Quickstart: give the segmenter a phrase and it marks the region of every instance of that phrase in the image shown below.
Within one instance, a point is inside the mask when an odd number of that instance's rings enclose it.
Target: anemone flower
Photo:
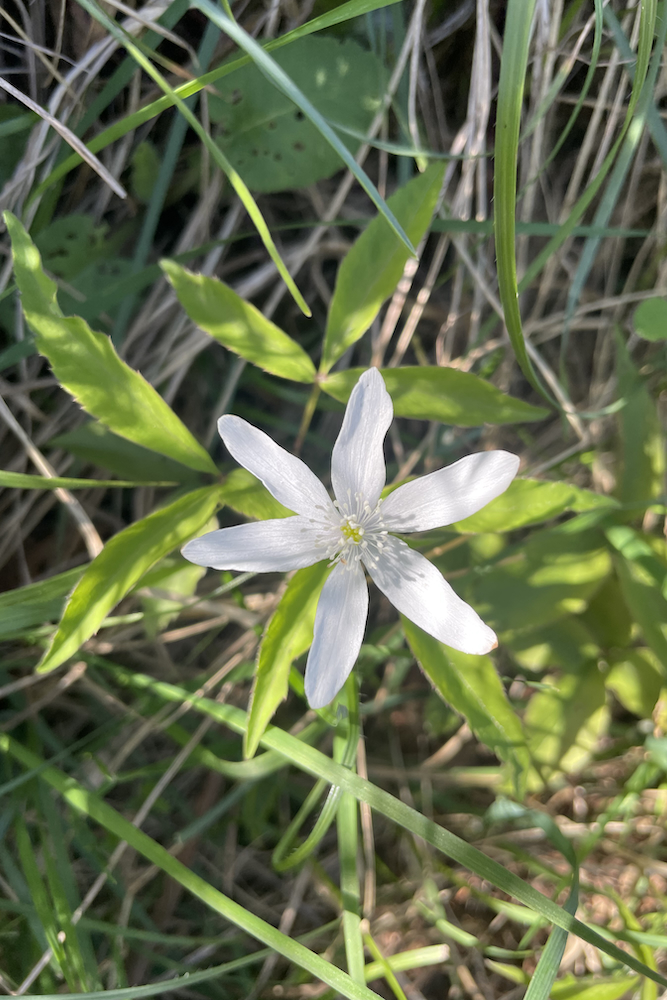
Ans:
[[[190,562],[220,570],[275,572],[295,570],[329,559],[333,569],[323,587],[316,611],[313,641],[306,666],[305,691],[310,707],[319,708],[329,703],[341,689],[358,656],[366,624],[369,599],[364,567],[377,587],[401,613],[436,639],[464,653],[485,654],[497,645],[496,635],[457,594],[433,565],[394,534],[422,531],[448,525],[475,513],[506,489],[518,471],[519,458],[500,449],[470,455],[443,469],[404,484],[381,500],[386,478],[383,443],[393,417],[393,406],[379,370],[372,368],[363,373],[352,391],[332,454],[331,478],[335,500],[331,500],[323,485],[300,459],[290,454],[260,430],[237,416],[225,415],[218,420],[219,434],[233,458],[259,479],[277,500],[294,512],[295,516],[238,525],[210,532],[188,543],[181,551]]]

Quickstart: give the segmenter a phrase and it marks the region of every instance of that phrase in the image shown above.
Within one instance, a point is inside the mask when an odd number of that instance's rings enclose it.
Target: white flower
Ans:
[[[450,466],[401,486],[381,501],[386,475],[382,444],[393,417],[392,403],[379,370],[373,368],[363,373],[349,398],[341,430],[333,448],[331,475],[335,499],[332,503],[323,485],[300,459],[288,453],[261,431],[237,416],[224,415],[218,422],[219,433],[232,456],[263,483],[270,493],[297,516],[245,524],[214,531],[186,544],[182,554],[193,563],[222,570],[270,572],[296,570],[328,558],[334,565],[320,596],[314,624],[314,637],[306,667],[304,691],[313,709],[327,705],[340,690],[355,663],[362,641],[368,612],[368,591],[364,570],[397,609],[426,632],[455,649],[472,654],[485,654],[497,645],[496,636],[469,605],[460,599],[433,564],[390,532],[418,532],[450,524],[478,511],[507,488],[518,470],[519,458],[502,450],[469,455]]]

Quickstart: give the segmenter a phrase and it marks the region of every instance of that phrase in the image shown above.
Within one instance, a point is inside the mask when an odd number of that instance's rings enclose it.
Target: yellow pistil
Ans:
[[[345,539],[354,542],[355,544],[359,544],[364,534],[364,529],[353,522],[346,521],[341,527],[341,532]]]

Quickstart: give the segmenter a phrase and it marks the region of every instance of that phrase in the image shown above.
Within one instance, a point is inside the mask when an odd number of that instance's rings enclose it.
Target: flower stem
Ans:
[[[294,455],[298,456],[300,452],[315,411],[321,390],[320,385],[316,382],[312,388],[311,393],[307,401],[293,451]]]

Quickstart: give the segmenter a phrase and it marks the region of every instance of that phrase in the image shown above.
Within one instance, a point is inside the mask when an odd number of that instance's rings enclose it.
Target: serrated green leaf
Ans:
[[[161,558],[190,539],[210,518],[222,500],[222,486],[213,486],[194,491],[126,528],[107,542],[104,548],[88,567],[72,593],[53,641],[38,667],[39,672],[48,672],[75,654],[82,644],[94,634],[108,613],[132,588],[147,570]]]
[[[603,495],[562,482],[550,482],[534,479],[515,479],[506,491],[477,513],[453,525],[456,530],[463,532],[489,532],[508,531],[554,518],[566,512],[580,512],[603,507],[613,509],[619,505],[614,498]]]
[[[383,216],[378,215],[358,238],[340,265],[328,317],[320,371],[326,373],[348,348],[359,339],[370,326],[383,303],[395,291],[410,253]],[[442,183],[444,168],[441,164],[433,164],[422,174],[415,177],[388,199],[388,204],[414,244],[418,245],[430,224]]]
[[[244,468],[238,468],[228,475],[225,481],[222,496],[226,505],[245,516],[259,520],[264,520],[291,516],[295,513],[290,511],[276,499],[272,495],[260,481]]]
[[[21,223],[10,212],[4,212],[4,219],[11,236],[15,278],[21,293],[23,311],[29,326],[35,335],[37,348],[49,361],[55,375],[66,390],[72,394],[82,407],[119,435],[199,471],[216,474],[218,470],[210,457],[153,387],[139,374],[121,360],[108,337],[95,332],[79,317],[64,317],[57,303],[56,286],[43,272],[39,253]]]
[[[253,757],[265,730],[278,706],[287,697],[289,672],[292,662],[309,648],[312,642],[315,614],[321,590],[330,571],[330,565],[325,561],[297,571],[289,582],[286,590],[268,625],[260,647],[249,711],[248,729],[244,736],[244,758]]]
[[[401,615],[404,631],[409,645],[422,668],[444,700],[463,716],[479,740],[491,748],[508,766],[515,795],[519,799],[523,798],[530,759],[521,723],[508,702],[502,684],[491,659],[487,656],[476,656],[462,653],[445,646]]]
[[[194,323],[225,347],[273,375],[299,382],[312,383],[316,373],[313,363],[301,346],[268,319],[253,305],[243,299],[220,280],[191,272],[171,260],[163,260],[160,265],[173,287],[180,302],[187,314]]]
[[[381,369],[385,384],[392,399],[395,416],[438,421],[459,426],[478,426],[484,423],[499,424],[543,420],[549,411],[502,393],[499,389],[475,375],[449,368],[437,367],[405,366],[407,367]],[[354,368],[328,375],[321,382],[322,389],[338,401],[346,402],[364,369]]]

